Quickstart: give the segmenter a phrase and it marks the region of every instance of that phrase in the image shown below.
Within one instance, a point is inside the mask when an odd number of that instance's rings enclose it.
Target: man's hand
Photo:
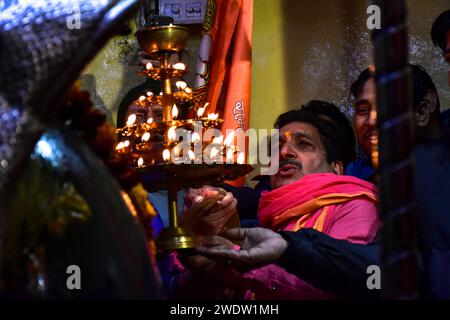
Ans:
[[[211,272],[216,265],[216,261],[199,254],[197,252],[190,250],[178,250],[178,256],[183,265],[187,268],[194,272],[199,273],[206,273]],[[226,239],[222,237],[216,236],[205,236],[201,238],[201,245],[204,247],[208,247],[220,249],[224,249],[224,250],[233,248],[233,243]]]
[[[188,193],[185,197],[186,208],[189,208],[182,219],[183,223],[187,224],[195,233],[205,235],[214,235],[220,233],[227,222],[236,211],[237,201],[230,192],[226,192],[222,189],[209,186],[205,186],[200,189],[189,189]]]
[[[230,248],[218,246],[205,246],[204,244],[196,248],[199,253],[210,258],[219,259],[227,259],[235,263],[248,266],[253,265],[269,264],[279,259],[288,246],[287,241],[279,234],[269,229],[263,228],[236,228],[227,230],[223,234],[223,236],[230,240],[242,241],[242,245],[241,250],[234,250]]]

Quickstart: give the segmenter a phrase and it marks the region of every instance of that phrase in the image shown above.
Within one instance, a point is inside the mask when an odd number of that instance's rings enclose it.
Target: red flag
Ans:
[[[196,92],[199,105],[209,101],[208,112],[217,112],[225,121],[222,126],[222,131],[225,136],[227,129],[241,129],[245,131],[249,128],[250,118],[251,75],[252,45],[253,5],[253,0],[208,0],[203,28],[203,33],[199,51],[199,59],[197,67]],[[237,184],[243,184],[244,179],[240,179]]]

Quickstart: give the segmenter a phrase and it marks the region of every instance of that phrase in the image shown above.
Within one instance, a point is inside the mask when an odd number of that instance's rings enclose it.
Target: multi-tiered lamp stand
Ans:
[[[124,128],[117,129],[120,141],[116,149],[120,153],[126,154],[141,175],[142,180],[148,191],[168,190],[169,227],[162,230],[156,241],[159,250],[185,249],[194,247],[197,243],[197,238],[191,231],[184,227],[180,226],[178,219],[177,194],[179,188],[193,187],[220,182],[224,180],[233,180],[250,172],[253,168],[249,165],[244,164],[244,155],[233,144],[235,138],[231,137],[213,140],[216,146],[208,151],[208,155],[211,159],[223,157],[225,148],[228,161],[234,154],[237,158],[237,163],[218,164],[210,161],[207,165],[202,159],[204,153],[204,146],[199,136],[203,130],[220,126],[223,120],[218,118],[218,114],[207,114],[208,103],[203,106],[193,105],[194,97],[192,89],[183,81],[177,81],[175,91],[172,86],[174,78],[178,78],[189,72],[182,62],[171,64],[171,56],[182,52],[185,46],[189,30],[188,28],[172,25],[150,27],[136,32],[139,44],[147,54],[158,57],[159,66],[154,66],[149,62],[139,74],[162,82],[162,93],[148,92],[140,97],[135,103],[144,108],[151,108],[156,105],[162,106],[162,121],[151,118],[139,123],[135,114],[130,115]],[[180,154],[185,159],[182,164],[176,164],[173,158],[173,151],[177,148],[176,129],[184,129],[190,134],[192,149],[203,152],[194,152],[191,148],[187,154]],[[194,117],[181,119],[179,107],[187,104],[193,106],[196,111]]]

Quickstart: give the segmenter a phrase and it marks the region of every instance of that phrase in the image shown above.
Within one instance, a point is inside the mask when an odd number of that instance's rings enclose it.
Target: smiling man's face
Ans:
[[[372,122],[372,113],[376,108],[376,88],[374,79],[370,77],[366,82],[356,98],[355,107],[355,112],[353,120],[357,139],[360,146],[365,154],[370,157],[373,147],[377,142],[376,126]]]
[[[332,168],[326,160],[326,152],[317,128],[309,123],[299,122],[295,121],[287,124],[280,129],[280,149],[279,156],[280,168],[276,175],[271,176],[271,184],[274,189],[294,182],[311,173],[333,172]]]

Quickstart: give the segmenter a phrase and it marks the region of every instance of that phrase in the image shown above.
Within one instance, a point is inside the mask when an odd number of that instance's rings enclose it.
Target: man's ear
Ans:
[[[344,170],[342,162],[338,161],[331,163],[331,167],[333,172],[334,173],[338,175],[342,175],[344,174]]]
[[[437,93],[431,90],[428,90],[424,97],[423,101],[420,104],[417,108],[415,112],[415,116],[417,124],[420,127],[424,127],[428,125],[431,115],[436,109],[437,107],[437,103],[438,99],[437,97]]]

